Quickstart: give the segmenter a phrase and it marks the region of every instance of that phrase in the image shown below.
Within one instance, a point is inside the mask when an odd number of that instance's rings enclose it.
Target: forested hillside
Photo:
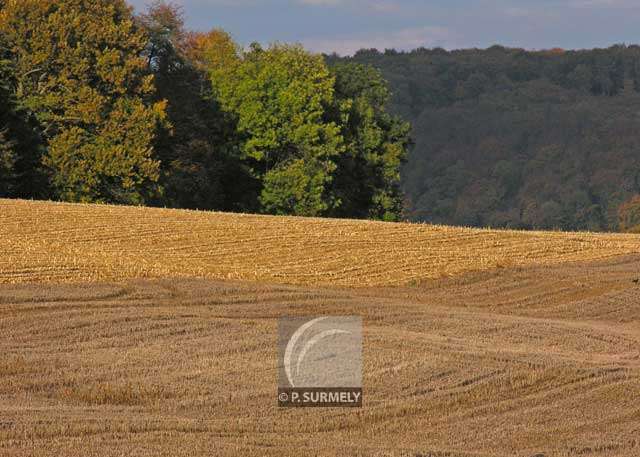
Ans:
[[[617,46],[602,50],[572,51],[555,50],[532,52],[495,46],[486,50],[467,50],[448,52],[441,49],[419,49],[409,53],[363,50],[347,60],[328,56],[328,61],[344,60],[370,64],[381,70],[393,90],[392,109],[413,124],[414,150],[410,153],[403,175],[407,217],[414,220],[478,226],[604,230],[636,230],[638,225],[640,181],[640,46]]]

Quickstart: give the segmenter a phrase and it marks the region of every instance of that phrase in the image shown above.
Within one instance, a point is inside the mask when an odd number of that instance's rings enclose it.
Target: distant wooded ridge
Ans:
[[[640,216],[640,46],[617,45],[606,49],[567,51],[561,49],[530,51],[501,47],[448,51],[441,49],[419,49],[409,52],[362,50],[349,58],[327,57],[329,62],[354,62],[371,65],[379,69],[390,84],[392,94],[390,110],[412,122],[415,145],[402,172],[402,185],[406,195],[406,214],[410,219],[458,225],[585,230],[638,230]]]

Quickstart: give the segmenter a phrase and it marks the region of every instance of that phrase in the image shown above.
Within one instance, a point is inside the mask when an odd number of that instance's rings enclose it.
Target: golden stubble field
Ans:
[[[637,236],[486,231],[415,225],[250,216],[163,210],[0,200],[0,383],[0,455],[33,456],[527,456],[639,456],[640,449],[640,240]],[[354,315],[364,318],[364,408],[360,409],[279,409],[276,400],[276,329],[279,316]]]
[[[412,224],[247,215],[99,205],[80,205],[0,199],[0,283],[63,282],[175,277],[194,277],[271,282],[304,285],[359,286],[391,286],[412,284],[467,272],[522,266],[555,264],[570,261],[587,261],[640,252],[640,235],[497,231]]]

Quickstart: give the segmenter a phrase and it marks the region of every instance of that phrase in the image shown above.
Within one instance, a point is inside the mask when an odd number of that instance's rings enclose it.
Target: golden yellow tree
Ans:
[[[159,125],[165,120],[165,102],[152,102],[153,84],[142,54],[146,44],[145,34],[136,25],[130,7],[122,0],[7,0],[0,13],[0,32],[5,35],[14,59],[17,83],[17,95],[25,106],[34,112],[43,126],[48,149],[44,162],[51,172],[51,182],[59,198],[74,201],[89,201],[141,203],[154,191],[160,163],[154,158],[153,140]]]
[[[205,33],[201,32],[193,32],[188,35],[185,46],[185,53],[191,62],[195,64],[201,69],[208,72],[219,70],[223,68],[229,68],[239,63],[239,56],[241,51],[239,47],[228,33],[220,29],[215,29]]]

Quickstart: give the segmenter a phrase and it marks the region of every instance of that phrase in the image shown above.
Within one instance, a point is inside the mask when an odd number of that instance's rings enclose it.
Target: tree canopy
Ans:
[[[399,170],[408,149],[408,126],[385,111],[389,93],[381,74],[365,65],[349,65],[329,68],[323,56],[311,53],[298,45],[278,44],[265,48],[255,44],[246,49],[234,42],[230,35],[217,27],[208,32],[192,32],[185,28],[181,7],[161,0],[155,0],[138,16],[123,0],[7,0],[0,3],[0,42],[4,44],[0,78],[3,110],[0,114],[0,196],[46,197],[70,201],[135,204],[295,215],[396,219],[402,214]],[[36,176],[44,177],[36,187]]]
[[[334,80],[321,56],[311,55],[299,46],[275,45],[266,50],[254,44],[248,51],[240,54],[237,61],[225,66],[212,68],[211,75],[213,84],[224,109],[237,115],[239,132],[245,139],[242,146],[243,158],[249,162],[253,175],[264,182],[259,201],[265,211],[277,214],[322,215],[338,204],[329,192],[329,185],[336,168],[335,159],[344,152],[339,126],[325,118],[326,109],[333,103]]]
[[[11,55],[5,43],[0,39],[0,195],[15,197],[41,197],[46,195],[46,181],[43,175],[40,163],[43,150],[39,134],[38,126],[28,112],[20,107],[15,92],[16,88],[15,73],[11,60]]]
[[[387,85],[379,71],[369,66],[353,63],[335,65],[332,69],[335,79],[335,99],[334,115],[345,141],[345,151],[338,159],[338,166],[332,186],[334,194],[341,204],[331,213],[338,217],[355,217],[389,220],[395,220],[401,215],[403,207],[402,193],[400,189],[400,170],[410,143],[410,125],[399,118],[387,113],[386,108],[390,95]]]
[[[0,29],[12,54],[17,88],[16,94],[24,107],[34,113],[41,125],[47,148],[43,163],[49,170],[55,195],[63,200],[132,203],[144,203],[152,194],[159,175],[159,164],[154,155],[153,142],[158,128],[165,118],[165,102],[151,102],[154,87],[152,76],[148,74],[142,54],[146,46],[146,36],[136,24],[130,9],[123,0],[7,0],[0,11]]]
[[[240,179],[243,170],[236,160],[238,147],[235,125],[230,115],[222,111],[214,96],[203,59],[209,55],[206,39],[212,34],[196,34],[188,32],[185,28],[181,10],[174,5],[156,1],[137,19],[149,38],[144,54],[149,71],[154,75],[155,97],[156,102],[166,101],[167,125],[159,133],[154,143],[155,154],[160,163],[160,185],[163,193],[156,203],[179,208],[206,209],[245,209],[243,199],[231,188],[230,183],[249,186],[249,181]]]

